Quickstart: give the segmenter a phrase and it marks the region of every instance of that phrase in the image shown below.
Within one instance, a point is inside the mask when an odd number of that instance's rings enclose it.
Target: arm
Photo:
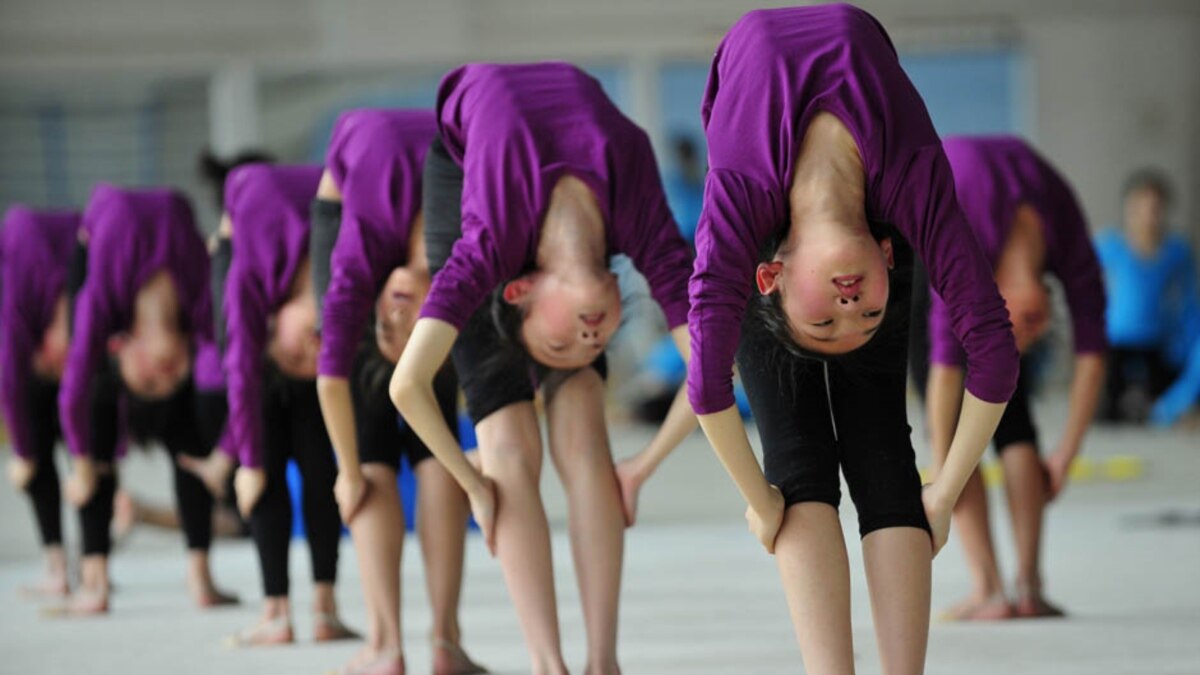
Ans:
[[[468,462],[461,450],[452,430],[447,426],[436,398],[433,383],[437,373],[448,356],[459,331],[453,325],[437,319],[422,318],[417,321],[412,334],[392,376],[389,387],[389,394],[400,413],[438,460],[449,472],[468,495],[477,495],[485,489],[484,476]]]
[[[636,521],[637,500],[640,489],[666,458],[683,440],[695,430],[697,423],[696,417],[687,398],[687,388],[684,382],[676,395],[663,423],[649,444],[641,452],[617,464],[615,468],[621,490],[627,525],[631,525]],[[679,325],[671,331],[672,339],[686,362],[690,357],[690,341],[686,325]]]
[[[935,481],[944,463],[955,432],[955,424],[961,411],[963,392],[963,373],[960,367],[936,363],[931,363],[927,386],[927,424],[933,464],[933,477]]]
[[[357,514],[367,494],[367,485],[361,470],[352,395],[349,380],[344,377],[320,375],[317,380],[317,390],[323,418],[338,461],[338,475],[333,489],[343,521],[349,524]]]
[[[782,523],[784,512],[784,499],[779,490],[767,481],[750,445],[743,422],[735,405],[715,413],[698,415],[698,420],[717,456],[748,504],[746,516],[752,531],[770,554],[774,552],[775,538]]]
[[[1070,394],[1068,415],[1056,451],[1046,461],[1050,479],[1049,498],[1054,499],[1065,486],[1071,464],[1080,451],[1085,434],[1093,419],[1099,400],[1106,369],[1105,359],[1102,353],[1076,354]]]

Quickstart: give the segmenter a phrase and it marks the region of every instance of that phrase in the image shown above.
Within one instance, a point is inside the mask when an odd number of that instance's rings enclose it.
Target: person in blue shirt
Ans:
[[[1183,329],[1200,310],[1197,299],[1195,262],[1189,245],[1183,236],[1167,231],[1165,219],[1171,196],[1168,182],[1160,172],[1148,169],[1135,172],[1127,181],[1124,192],[1124,216],[1121,225],[1098,235],[1096,246],[1105,275],[1109,298],[1107,329],[1110,344],[1107,385],[1100,417],[1107,421],[1143,421],[1148,413],[1149,402],[1163,394],[1175,377],[1177,365],[1167,356],[1171,351],[1182,352],[1186,347],[1172,343],[1184,337]]]

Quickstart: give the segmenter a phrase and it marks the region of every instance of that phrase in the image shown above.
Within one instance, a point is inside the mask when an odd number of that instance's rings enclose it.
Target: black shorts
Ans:
[[[375,463],[386,465],[399,472],[401,455],[407,457],[410,468],[415,469],[418,463],[432,457],[430,450],[414,431],[400,417],[389,396],[388,387],[394,366],[381,355],[372,339],[363,340],[356,357],[351,382],[360,464]],[[457,438],[457,407],[458,385],[454,370],[447,364],[438,373],[434,383],[434,392],[444,420]]]
[[[1029,359],[1022,359],[1020,366],[1020,373],[1017,385],[993,436],[993,446],[996,453],[1001,454],[1006,449],[1017,444],[1031,444],[1038,450],[1038,437],[1031,410],[1030,393],[1033,383],[1033,367]]]
[[[840,501],[839,467],[844,475],[858,513],[860,536],[888,527],[914,527],[929,531],[907,416],[906,390],[911,252],[899,237],[893,237],[898,270],[892,274],[889,308],[879,332],[867,345],[848,355],[828,358],[795,355],[765,330],[754,309],[748,310],[736,359],[762,443],[766,479],[781,490],[788,506],[804,502],[822,502],[837,508]]]
[[[492,305],[501,301],[498,288],[469,319],[452,348],[452,361],[461,381],[469,416],[476,424],[501,408],[515,403],[533,400],[537,386],[561,381],[575,371],[550,369],[537,363],[523,350],[504,339],[492,318]],[[461,205],[463,186],[463,171],[448,154],[439,139],[435,139],[426,157],[423,178],[423,206],[426,246],[431,271],[436,274],[444,265],[455,243],[461,236]],[[605,379],[607,374],[605,355],[601,354],[590,366]]]

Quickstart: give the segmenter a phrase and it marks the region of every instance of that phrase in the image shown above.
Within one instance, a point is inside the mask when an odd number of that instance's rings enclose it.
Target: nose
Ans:
[[[838,299],[838,304],[846,308],[851,308],[860,301],[860,297],[857,293],[851,296],[846,296],[844,295]]]

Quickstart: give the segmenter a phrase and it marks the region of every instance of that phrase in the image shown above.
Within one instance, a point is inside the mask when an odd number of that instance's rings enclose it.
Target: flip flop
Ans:
[[[940,612],[937,619],[943,622],[994,621],[1010,619],[1014,617],[1015,612],[1013,607],[1001,592],[980,601],[970,600],[963,601]]]
[[[334,671],[330,671],[327,675],[405,675],[406,670],[403,655],[399,649],[385,651],[373,659],[362,663],[355,663],[356,659]]]

